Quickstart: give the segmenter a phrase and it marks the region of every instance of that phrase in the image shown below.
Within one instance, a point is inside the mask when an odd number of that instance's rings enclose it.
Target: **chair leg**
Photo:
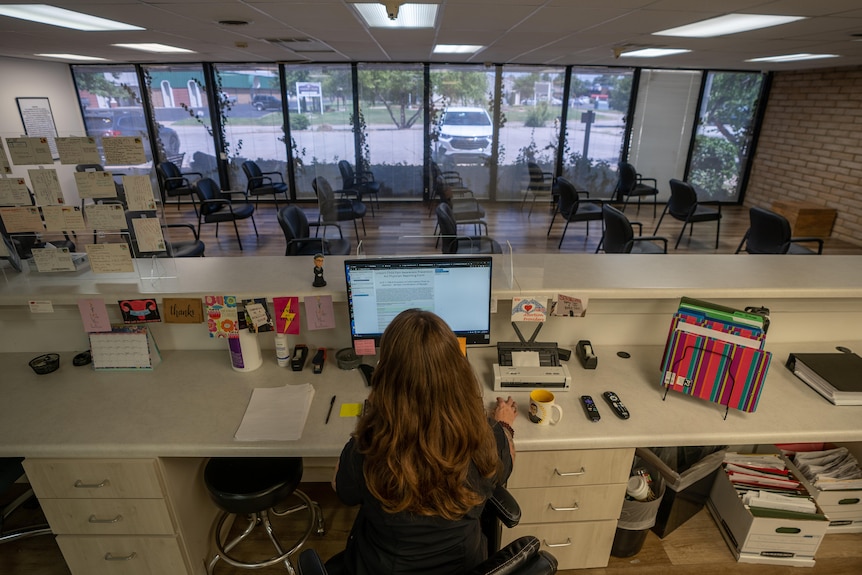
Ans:
[[[715,248],[718,249],[719,245],[720,221],[722,221],[721,220],[720,218],[716,220],[716,237]]]
[[[679,235],[677,241],[675,245],[675,249],[677,249],[685,230],[686,226],[690,225],[689,224],[686,220],[684,223]],[[690,228],[689,226],[690,234],[693,227],[692,225]]]
[[[240,237],[236,220],[232,220],[239,246],[240,251],[243,251],[243,249]]]
[[[549,236],[556,216],[559,210],[559,206],[555,206],[554,213],[553,211],[552,219],[549,226],[548,231],[546,235]]]
[[[741,252],[739,251],[742,251],[743,246],[746,242],[748,238],[749,232],[750,234],[750,230],[751,229],[747,230],[734,253],[737,254]]]
[[[666,204],[663,210],[663,212],[659,219],[656,227],[653,233],[653,235],[657,235],[660,225],[662,222],[663,218],[667,211],[667,204]]]
[[[558,249],[560,249],[563,242],[564,237],[568,227],[569,223],[568,218],[567,220],[562,233],[561,238],[558,245]]]
[[[258,229],[257,229],[255,220],[253,215],[251,215],[250,218],[252,222],[256,237],[259,237]]]

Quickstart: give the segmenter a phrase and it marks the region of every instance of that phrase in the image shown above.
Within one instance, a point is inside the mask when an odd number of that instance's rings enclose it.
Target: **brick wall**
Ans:
[[[799,200],[837,209],[837,217],[831,237],[862,245],[862,67],[782,72],[775,73],[771,92],[746,194],[745,204],[769,208],[773,201],[779,199]]]

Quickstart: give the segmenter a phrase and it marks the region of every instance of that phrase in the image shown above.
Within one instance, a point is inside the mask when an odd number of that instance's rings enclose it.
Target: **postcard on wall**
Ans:
[[[542,297],[525,296],[527,297],[514,297],[512,300],[512,308],[511,321],[534,322],[545,322],[547,311],[546,305],[547,299]]]
[[[335,327],[335,318],[331,295],[321,295],[319,296],[308,296],[304,298],[306,322],[309,330],[331,329]]]
[[[0,208],[0,216],[8,234],[18,233],[35,232],[44,232],[44,227],[41,216],[40,211],[38,207],[31,206],[29,207],[22,207]]]
[[[79,197],[83,199],[86,198],[117,198],[117,192],[115,183],[111,173],[103,171],[90,171],[88,172],[75,172],[74,175]]]
[[[551,315],[563,317],[581,317],[585,316],[588,302],[588,298],[580,298],[558,293],[551,305]]]
[[[56,169],[29,169],[28,173],[31,182],[33,194],[36,200],[37,205],[43,206],[50,205],[64,204],[65,202]]]
[[[84,328],[87,333],[111,331],[111,325],[106,305],[104,300],[96,298],[78,299],[78,306]]]
[[[202,304],[200,298],[164,298],[162,306],[163,320],[166,323],[202,323],[204,320]]]
[[[281,334],[296,335],[300,334],[300,323],[299,298],[295,296],[283,297],[273,298],[273,304],[275,309],[276,327],[277,333]]]
[[[91,137],[57,137],[55,141],[61,164],[71,165],[88,164],[100,164],[101,160],[95,138]]]
[[[53,164],[53,157],[47,137],[18,137],[6,139],[7,148],[12,162],[16,165],[30,165]]]
[[[31,205],[30,194],[26,182],[23,178],[0,178],[0,205],[9,206],[27,206]]]
[[[132,211],[152,211],[156,209],[154,195],[151,181],[149,175],[124,175],[122,179],[127,201],[128,209]]]
[[[161,361],[161,357],[156,343],[147,327],[142,325],[134,326],[114,325],[110,332],[91,333],[89,337],[94,369],[101,370],[154,369]]]
[[[121,230],[126,228],[127,224],[123,205],[119,204],[87,204],[84,208],[87,223],[90,229],[95,230]]]
[[[244,309],[244,322],[250,332],[255,333],[260,333],[274,330],[274,320],[267,306],[266,298],[243,299],[242,302]],[[240,329],[244,329],[242,317],[240,319]]]
[[[52,206],[44,206],[42,209],[46,230],[61,232],[65,231],[74,232],[86,230],[86,225],[84,221],[82,213],[79,206],[70,206],[54,205]]]
[[[161,321],[158,305],[155,299],[149,298],[147,299],[140,299],[120,300],[118,303],[123,319],[124,324],[132,324],[158,322]]]
[[[68,248],[33,248],[31,252],[38,272],[42,273],[49,272],[77,271],[72,258],[72,254]]]
[[[126,243],[114,243],[112,244],[89,244],[85,246],[86,251],[88,255],[91,269],[95,273],[133,273],[135,269],[129,248]]]
[[[146,162],[142,138],[138,137],[120,136],[114,137],[103,137],[102,142],[105,158],[105,164],[110,166],[117,165],[138,165]]]
[[[207,314],[208,330],[211,338],[230,338],[239,336],[237,301],[236,296],[207,295],[204,299]]]

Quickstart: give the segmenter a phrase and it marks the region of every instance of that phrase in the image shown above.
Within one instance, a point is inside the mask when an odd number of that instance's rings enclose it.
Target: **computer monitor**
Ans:
[[[391,258],[345,260],[345,272],[351,335],[355,348],[358,342],[366,344],[373,339],[375,350],[379,345],[380,339],[386,327],[397,314],[406,309],[415,308],[431,311],[441,317],[458,336],[466,338],[467,344],[490,344],[490,323],[492,260],[490,256]]]

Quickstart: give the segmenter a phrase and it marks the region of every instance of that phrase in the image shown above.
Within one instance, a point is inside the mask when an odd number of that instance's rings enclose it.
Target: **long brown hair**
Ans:
[[[370,492],[390,514],[403,511],[452,519],[463,517],[471,508],[483,502],[483,497],[469,484],[468,477],[471,461],[482,477],[493,477],[500,465],[493,433],[487,421],[480,387],[472,367],[461,352],[456,336],[443,320],[431,312],[414,309],[401,312],[388,326],[381,339],[379,362],[374,372],[369,402],[370,408],[358,423],[356,433],[358,448],[365,457],[363,472]]]

